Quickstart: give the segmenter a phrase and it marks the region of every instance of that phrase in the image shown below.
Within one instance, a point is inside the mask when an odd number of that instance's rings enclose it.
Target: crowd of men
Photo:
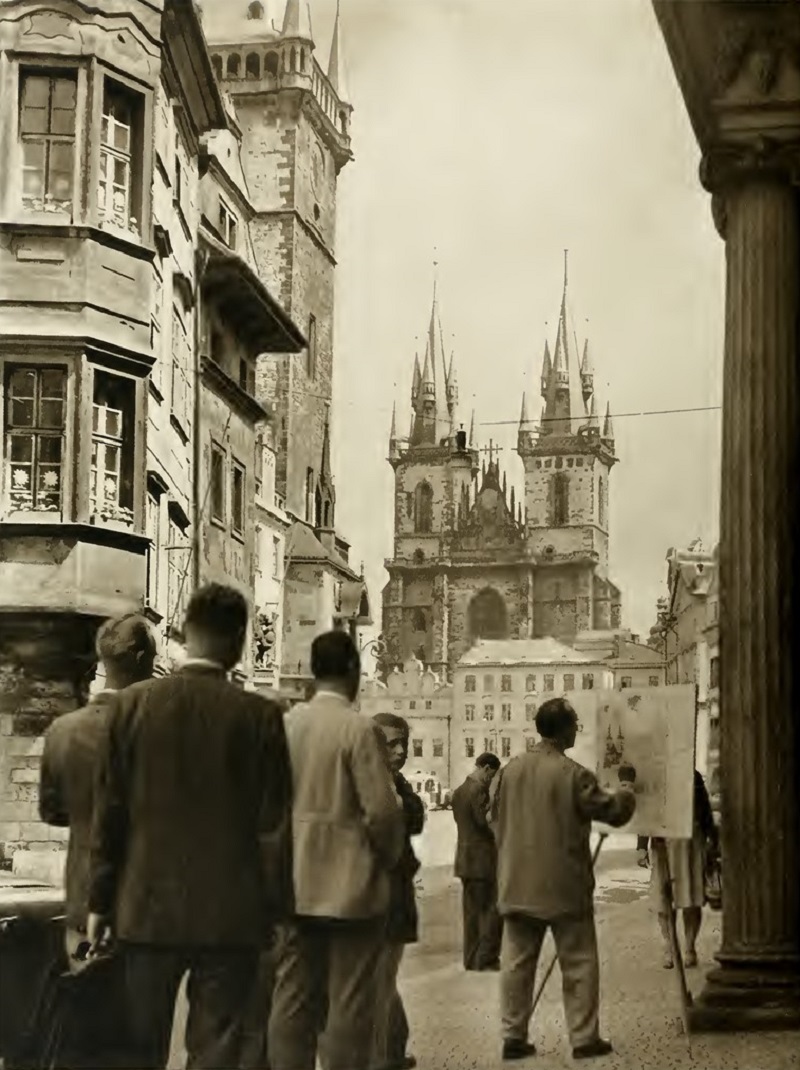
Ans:
[[[106,1006],[93,1006],[86,1016],[115,1022],[110,1050],[89,1050],[89,1023],[73,1022],[70,1066],[166,1067],[177,994],[187,977],[186,1064],[199,1070],[314,1070],[318,1059],[326,1070],[400,1070],[417,1064],[408,1052],[409,1028],[397,982],[404,947],[419,937],[414,881],[419,866],[410,839],[422,831],[425,808],[401,773],[408,751],[408,724],[394,715],[365,719],[355,706],[362,674],[357,647],[342,630],[320,635],[311,646],[314,697],[286,712],[277,703],[229,682],[228,673],[242,658],[249,617],[244,597],[230,588],[209,584],[191,597],[183,627],[187,658],[178,672],[154,678],[155,647],[146,621],[134,615],[104,624],[97,639],[106,685],[85,708],[57,719],[46,736],[40,797],[43,820],[70,827],[66,880],[69,970],[78,981],[103,972]],[[470,970],[500,970],[504,1059],[522,1059],[536,1053],[528,1039],[536,967],[545,931],[552,928],[560,960],[571,1045],[577,1059],[609,1054],[598,1025],[598,964],[592,905],[594,883],[589,838],[592,819],[622,826],[634,812],[633,769],[623,769],[619,793],[602,792],[594,775],[564,755],[574,744],[577,718],[566,699],[545,702],[536,718],[542,742],[500,769],[495,755],[484,755],[452,801],[459,832],[456,870],[464,889],[464,966]]]

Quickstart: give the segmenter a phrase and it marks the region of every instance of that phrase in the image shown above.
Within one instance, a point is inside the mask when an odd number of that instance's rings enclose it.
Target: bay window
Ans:
[[[168,507],[169,514],[166,552],[167,556],[168,585],[167,596],[167,623],[169,628],[181,630],[183,625],[183,619],[190,592],[190,580],[189,571],[191,560],[187,524],[184,520],[175,502],[169,502]]]
[[[72,220],[74,197],[77,100],[77,74],[71,71],[53,72],[23,70],[20,79],[20,109],[19,124],[22,158],[22,202],[24,211],[54,213]]]
[[[6,503],[10,512],[26,512],[60,514],[63,502],[63,479],[64,445],[66,426],[67,368],[41,365],[7,365],[5,378],[4,467],[7,474]]]
[[[96,370],[94,374],[94,384],[90,484],[90,512],[93,519],[118,521],[133,526],[133,495],[135,386],[133,381]]]

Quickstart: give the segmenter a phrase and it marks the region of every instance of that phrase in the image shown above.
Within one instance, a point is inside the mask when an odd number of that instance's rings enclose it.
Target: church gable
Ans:
[[[501,475],[497,460],[490,459],[488,466],[484,468],[482,482],[474,501],[470,504],[468,487],[464,488],[458,509],[456,527],[452,540],[452,551],[466,552],[491,548],[515,548],[522,551],[525,545],[525,531],[522,519],[521,507],[516,505],[513,486],[509,496],[506,474]]]

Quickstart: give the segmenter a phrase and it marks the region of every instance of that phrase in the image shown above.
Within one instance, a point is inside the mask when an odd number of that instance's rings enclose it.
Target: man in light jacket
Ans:
[[[501,994],[504,1059],[522,1059],[535,1054],[535,1047],[528,1039],[536,968],[546,930],[552,929],[562,976],[566,1018],[574,1057],[579,1059],[610,1055],[613,1046],[599,1034],[599,969],[593,901],[595,883],[590,845],[591,826],[593,819],[618,828],[629,821],[635,809],[633,786],[635,772],[629,765],[619,768],[620,790],[613,794],[602,791],[594,774],[564,754],[575,745],[578,721],[574,709],[565,698],[555,698],[543,704],[536,715],[536,727],[542,739],[533,749],[512,759],[498,775],[490,814],[498,845],[498,899],[504,926],[501,960]]]
[[[371,720],[358,713],[353,704],[360,685],[360,657],[353,641],[343,630],[319,635],[311,646],[311,667],[317,684],[313,699],[292,709],[285,717],[294,782],[293,827],[293,869],[295,916],[282,930],[268,1041],[270,1070],[314,1070],[320,1038],[324,1032],[324,1064],[327,1070],[369,1070],[377,1008],[376,997],[390,898],[390,871],[398,864],[405,845],[405,819]]]

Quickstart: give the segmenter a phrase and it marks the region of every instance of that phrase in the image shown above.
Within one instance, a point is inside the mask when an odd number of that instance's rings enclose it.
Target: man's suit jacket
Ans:
[[[87,706],[62,715],[46,731],[40,776],[39,811],[42,821],[53,826],[69,827],[70,831],[66,862],[65,883],[67,925],[75,930],[85,927],[88,909],[90,840],[94,805],[94,784],[109,712],[108,692],[101,692]]]
[[[291,800],[291,771],[282,714],[277,705],[228,682],[220,669],[190,664],[174,675],[135,685],[114,696],[104,756],[99,772],[92,842],[90,910],[102,914],[113,913],[116,934],[122,941],[169,946],[259,946],[268,935],[271,923],[290,907],[282,898],[289,879],[269,861],[275,858],[274,838],[282,828],[288,831]]]
[[[498,775],[499,779],[493,798],[491,818],[498,844],[498,904],[501,914],[523,914],[546,920],[570,916],[584,916],[593,910],[594,877],[590,846],[591,823],[594,819],[619,828],[631,818],[635,808],[635,797],[629,790],[610,794],[600,789],[595,775],[569,758],[547,741],[541,741],[533,750],[513,758]]]
[[[389,871],[399,862],[404,845],[405,819],[371,720],[359,714],[345,698],[324,691],[289,711],[285,717],[292,764],[294,787],[293,819],[294,891],[296,913],[300,916],[337,919],[365,919],[385,914],[389,905]]]
[[[451,803],[457,827],[457,843],[454,875],[463,880],[494,880],[496,876],[497,855],[495,841],[487,821],[487,811],[489,800],[487,787],[471,774],[453,793]]]

